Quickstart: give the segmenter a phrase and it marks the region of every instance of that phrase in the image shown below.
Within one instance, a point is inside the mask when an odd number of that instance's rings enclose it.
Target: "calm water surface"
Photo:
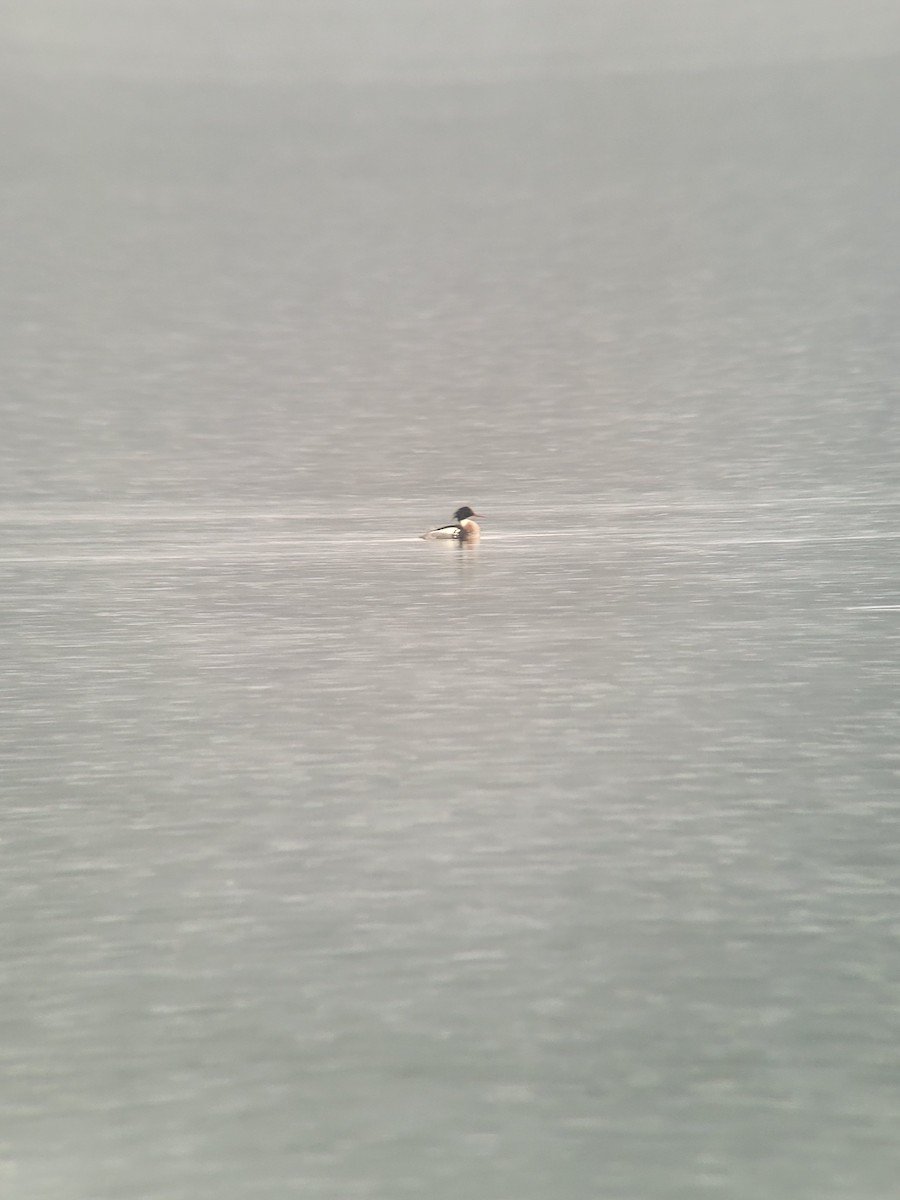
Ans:
[[[539,84],[200,87],[91,79],[6,83],[21,109],[2,192],[8,291],[0,487],[3,1039],[0,1043],[0,1183],[11,1200],[271,1200],[285,1196],[505,1200],[890,1200],[900,1171],[898,895],[900,435],[897,420],[896,76],[890,64],[858,63]],[[487,514],[480,546],[442,546],[415,538],[464,502]]]

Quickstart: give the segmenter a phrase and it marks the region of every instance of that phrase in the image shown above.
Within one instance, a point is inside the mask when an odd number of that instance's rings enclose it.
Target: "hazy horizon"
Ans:
[[[157,4],[147,0],[117,3],[113,0],[11,0],[0,15],[0,44],[8,69],[25,72],[243,80],[282,78],[366,82],[380,79],[457,82],[534,75],[707,69],[733,65],[891,56],[900,52],[900,6],[888,0],[779,2],[775,0],[659,0],[638,6],[615,0],[580,2],[473,0],[450,6],[438,0],[323,0],[299,5],[288,0],[232,0],[228,3]]]

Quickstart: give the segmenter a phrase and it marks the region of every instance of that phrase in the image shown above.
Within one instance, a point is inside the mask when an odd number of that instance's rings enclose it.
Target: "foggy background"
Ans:
[[[702,69],[737,65],[885,56],[900,51],[900,17],[890,0],[785,0],[784,4],[768,0],[644,0],[587,0],[553,4],[540,0],[467,0],[452,6],[437,0],[385,0],[376,4],[346,0],[268,0],[259,4],[227,0],[211,4],[131,0],[83,2],[14,0],[3,8],[4,56],[9,64],[23,70],[161,79],[318,80],[369,82],[380,79],[428,82],[491,80],[530,75]]]

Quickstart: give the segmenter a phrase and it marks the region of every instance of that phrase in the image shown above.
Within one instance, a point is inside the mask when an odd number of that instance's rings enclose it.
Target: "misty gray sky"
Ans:
[[[896,0],[5,0],[0,13],[0,67],[12,71],[156,78],[243,79],[300,78],[363,81],[381,79],[454,80],[604,71],[683,70],[739,64],[851,58],[900,53],[900,3]]]

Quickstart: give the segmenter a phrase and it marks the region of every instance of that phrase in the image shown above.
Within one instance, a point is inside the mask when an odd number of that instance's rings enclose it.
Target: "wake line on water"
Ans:
[[[150,511],[137,511],[117,513],[90,511],[79,513],[34,513],[0,512],[0,525],[108,524],[115,525],[164,523],[205,524],[232,522],[311,521],[335,519],[334,514],[282,512],[176,511],[167,510],[158,512]]]
[[[375,549],[391,545],[413,545],[422,542],[420,537],[386,538],[332,538],[318,537],[313,540],[273,539],[246,545],[210,546],[198,545],[169,549],[164,547],[133,550],[38,552],[0,555],[0,565],[89,563],[240,562],[310,558],[321,552],[345,550]],[[574,541],[607,544],[611,549],[638,543],[644,550],[660,550],[674,555],[763,546],[807,546],[900,541],[900,532],[805,535],[739,536],[697,538],[679,537],[674,532],[667,538],[630,531],[562,530],[483,536],[478,546],[462,546],[453,542],[427,545],[429,550],[489,550],[491,544],[524,547],[533,542],[551,539],[564,548]]]

